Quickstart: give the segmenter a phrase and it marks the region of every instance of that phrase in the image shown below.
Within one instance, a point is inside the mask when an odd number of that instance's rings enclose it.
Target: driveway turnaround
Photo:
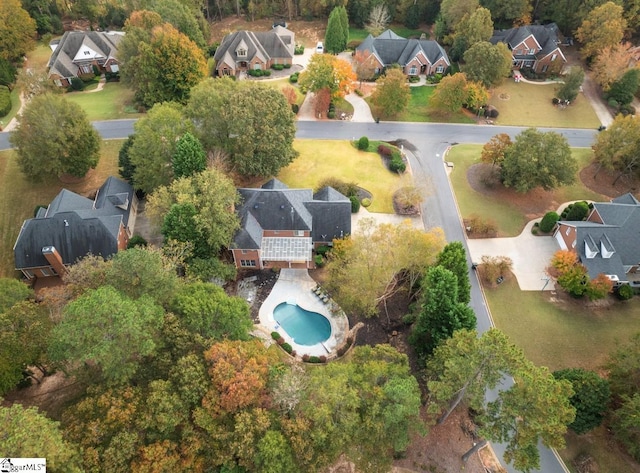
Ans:
[[[467,242],[472,262],[480,263],[482,256],[507,256],[513,261],[513,272],[518,282],[520,289],[524,291],[554,290],[554,285],[549,283],[546,271],[555,252],[560,249],[558,244],[553,236],[537,236],[532,234],[531,230],[535,222],[541,219],[537,219],[529,222],[519,236],[510,238],[468,239]]]

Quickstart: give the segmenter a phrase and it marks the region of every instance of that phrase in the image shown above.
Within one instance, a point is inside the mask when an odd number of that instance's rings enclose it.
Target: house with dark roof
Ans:
[[[351,203],[349,199],[331,187],[325,187],[314,194],[311,189],[291,189],[277,179],[272,179],[259,188],[242,188],[238,190],[243,204],[237,210],[242,226],[235,236],[231,250],[237,268],[314,268],[313,250],[321,245],[330,245],[334,239],[346,236],[351,233]]]
[[[527,25],[506,30],[495,31],[490,40],[491,44],[505,43],[512,53],[514,69],[530,69],[539,74],[550,72],[560,73],[567,60],[560,47],[561,42],[559,29],[555,23],[544,25]]]
[[[374,62],[376,74],[383,72],[385,68],[396,64],[400,66],[405,74],[409,76],[443,74],[450,65],[449,59],[444,49],[436,41],[423,39],[406,39],[396,34],[389,29],[374,38],[371,34],[357,47],[355,51],[361,51]]]
[[[215,75],[220,76],[230,75],[234,76],[242,71],[253,70],[267,70],[274,64],[291,65],[295,49],[295,33],[278,24],[272,30],[265,32],[237,31],[226,36],[218,47],[214,56],[215,64]]]
[[[70,86],[72,77],[80,77],[84,75],[94,74],[94,65],[101,72],[108,72],[115,73],[119,72],[118,51],[118,45],[124,34],[123,32],[72,31],[68,31],[58,40],[54,40],[50,44],[53,51],[48,64],[49,76],[58,86],[65,87]]]
[[[617,284],[640,280],[640,201],[629,193],[614,199],[610,202],[604,202],[594,203],[592,210],[585,221],[560,221],[554,235],[562,249],[576,252],[581,262],[587,269],[590,277],[594,278],[600,274],[604,274]]]
[[[85,256],[89,254],[100,256],[106,259],[121,250],[125,249],[134,229],[137,212],[138,201],[133,188],[127,182],[110,176],[98,190],[94,199],[87,198],[65,189],[61,191],[46,208],[40,208],[35,217],[24,221],[14,246],[15,267],[29,279],[62,275],[66,272],[66,268]]]

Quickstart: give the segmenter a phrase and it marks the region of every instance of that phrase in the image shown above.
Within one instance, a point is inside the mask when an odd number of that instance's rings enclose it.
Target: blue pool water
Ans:
[[[295,304],[291,304],[284,302],[275,307],[273,315],[275,320],[287,333],[292,338],[296,344],[310,346],[327,340],[331,334],[331,328],[330,323],[327,318],[318,313],[305,310]]]

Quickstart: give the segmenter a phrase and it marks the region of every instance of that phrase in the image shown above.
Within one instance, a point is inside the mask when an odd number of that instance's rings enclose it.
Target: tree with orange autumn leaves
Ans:
[[[547,271],[552,277],[556,278],[559,285],[569,293],[572,297],[581,297],[585,295],[591,300],[601,299],[613,291],[613,283],[605,274],[598,274],[596,278],[590,280],[585,266],[580,263],[576,253],[568,250],[560,250],[555,253],[550,266]]]
[[[299,85],[303,88],[315,93],[324,88],[328,88],[333,98],[341,98],[352,91],[353,83],[356,79],[356,76],[351,65],[346,61],[329,54],[315,54],[312,57],[305,71],[300,74],[299,79]]]

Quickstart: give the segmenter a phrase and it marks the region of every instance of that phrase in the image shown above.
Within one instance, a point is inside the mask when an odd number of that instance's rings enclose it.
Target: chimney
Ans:
[[[63,263],[62,258],[60,254],[54,246],[47,246],[42,248],[42,252],[48,262],[60,276],[63,276],[67,270]]]

